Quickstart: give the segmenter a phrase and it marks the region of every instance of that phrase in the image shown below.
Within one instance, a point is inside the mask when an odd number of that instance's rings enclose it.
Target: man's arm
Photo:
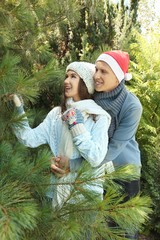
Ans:
[[[110,140],[109,144],[108,145],[108,151],[102,163],[103,164],[107,162],[112,161],[118,157],[122,152],[130,140],[135,136],[140,120],[142,113],[142,108],[140,104],[139,107],[133,107],[125,113],[119,124],[118,129],[116,129],[113,136]]]

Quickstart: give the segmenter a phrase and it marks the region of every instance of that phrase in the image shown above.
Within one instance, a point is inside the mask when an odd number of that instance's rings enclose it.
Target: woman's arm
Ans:
[[[26,117],[24,118],[23,125],[22,127],[16,126],[13,127],[13,130],[15,134],[21,143],[22,143],[26,146],[33,148],[37,147],[43,144],[45,144],[49,141],[49,137],[51,125],[51,121],[53,122],[55,117],[55,113],[53,113],[57,111],[52,110],[47,116],[41,124],[35,128],[32,129],[30,126]],[[13,100],[17,110],[18,114],[24,114],[23,105],[19,102],[18,98],[14,96]]]
[[[97,167],[103,160],[107,151],[108,143],[108,130],[110,123],[110,116],[104,115],[99,115],[99,117],[97,117],[97,120],[90,131],[87,130],[84,123],[83,117],[81,113],[78,109],[72,108],[74,109],[70,109],[63,114],[62,118],[68,125],[68,126],[73,138],[73,141],[77,148],[80,153],[80,155],[90,163],[92,167]],[[87,119],[90,120],[92,119]]]
[[[19,140],[22,143],[26,146],[29,147],[34,148],[47,143],[49,139],[49,126],[50,122],[49,120],[49,116],[47,116],[43,122],[40,125],[33,129],[29,126],[28,119],[26,118],[23,123],[23,126],[21,127],[14,126],[13,130],[16,136]]]
[[[73,141],[80,153],[83,158],[90,163],[92,167],[96,167],[100,165],[100,164],[103,160],[107,152],[108,144],[108,132],[109,124],[110,122],[108,118],[104,116],[101,116],[96,122],[90,133],[85,127],[85,124],[84,127],[85,131],[84,131],[80,134],[74,137],[73,136]]]

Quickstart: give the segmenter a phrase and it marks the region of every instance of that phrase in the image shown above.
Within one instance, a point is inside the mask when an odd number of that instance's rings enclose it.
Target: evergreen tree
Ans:
[[[75,182],[71,183],[73,187],[70,197],[79,196],[80,193],[84,195],[84,200],[73,205],[67,201],[62,208],[58,211],[52,209],[52,207],[45,202],[44,198],[50,184],[50,172],[49,167],[52,154],[47,146],[42,146],[35,149],[30,149],[25,147],[17,141],[12,131],[16,125],[23,127],[24,116],[17,116],[16,110],[13,110],[12,104],[9,100],[9,95],[13,93],[20,94],[24,99],[26,114],[29,119],[31,127],[35,127],[42,121],[49,110],[59,102],[62,91],[62,86],[64,71],[60,66],[63,61],[64,52],[60,43],[67,42],[63,33],[64,26],[76,26],[80,15],[79,9],[82,7],[78,1],[32,1],[24,1],[20,0],[10,1],[0,1],[0,49],[1,53],[0,76],[0,107],[1,111],[0,118],[0,228],[0,239],[10,240],[61,239],[79,239],[90,231],[93,239],[102,239],[103,237],[107,239],[123,239],[124,232],[141,228],[142,224],[148,219],[148,215],[151,211],[151,200],[147,197],[138,197],[130,200],[124,204],[120,204],[124,196],[113,183],[112,179],[127,179],[132,177],[132,173],[131,168],[119,169],[115,172],[105,176],[108,189],[106,196],[103,202],[96,202],[94,197],[91,193],[85,192],[84,186],[86,182],[94,180],[89,167],[85,165],[79,170],[77,178]],[[109,229],[107,222],[111,219],[118,223],[121,229]],[[95,211],[97,215],[96,220],[93,224],[90,220],[91,216]]]
[[[128,40],[128,36],[130,35],[132,27],[137,23],[137,15],[138,1],[125,5],[124,1],[120,1],[116,4],[111,1],[97,0],[89,0],[85,1],[78,1],[81,7],[80,13],[80,17],[77,22],[78,26],[68,23],[63,23],[61,27],[64,36],[66,36],[66,40],[64,46],[63,57],[65,62],[83,58],[85,56],[89,55],[104,45],[104,44],[108,46],[108,48],[124,49],[124,46]]]
[[[137,23],[138,13],[138,5],[140,1],[141,0],[131,0],[130,3],[130,12],[132,13],[133,11],[132,17],[131,15],[132,24],[136,25],[135,24]]]
[[[132,85],[128,86],[139,98],[142,104],[143,108],[143,112],[141,121],[137,137],[140,146],[142,157],[142,189],[144,193],[150,195],[153,201],[154,205],[154,210],[149,225],[146,229],[147,232],[151,231],[157,233],[159,239],[160,233],[160,220],[159,218],[160,214],[159,210],[160,190],[159,182],[160,174],[159,162],[160,156],[159,146],[160,147],[159,127],[160,119],[160,107],[159,103],[160,97],[160,73],[159,69],[160,59],[160,45],[158,40],[159,38],[159,25],[155,26],[154,30],[150,30],[147,35],[143,36],[136,32],[137,43],[131,44],[130,47],[130,55],[133,62],[131,62],[131,69],[135,81],[132,81]]]

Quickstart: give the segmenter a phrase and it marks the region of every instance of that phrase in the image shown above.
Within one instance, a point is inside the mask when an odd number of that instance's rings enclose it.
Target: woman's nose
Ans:
[[[69,77],[65,78],[64,83],[69,83],[69,78],[67,78]]]

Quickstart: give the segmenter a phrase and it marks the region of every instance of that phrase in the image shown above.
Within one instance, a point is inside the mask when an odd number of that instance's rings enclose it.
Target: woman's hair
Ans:
[[[82,78],[81,77],[79,82],[78,89],[79,96],[81,100],[88,99],[93,99],[93,95],[88,93],[88,90],[85,83],[84,82]],[[60,106],[61,106],[61,112],[64,113],[67,109],[66,110],[66,105],[67,97],[65,95],[65,87],[63,90],[63,97],[62,102]]]

